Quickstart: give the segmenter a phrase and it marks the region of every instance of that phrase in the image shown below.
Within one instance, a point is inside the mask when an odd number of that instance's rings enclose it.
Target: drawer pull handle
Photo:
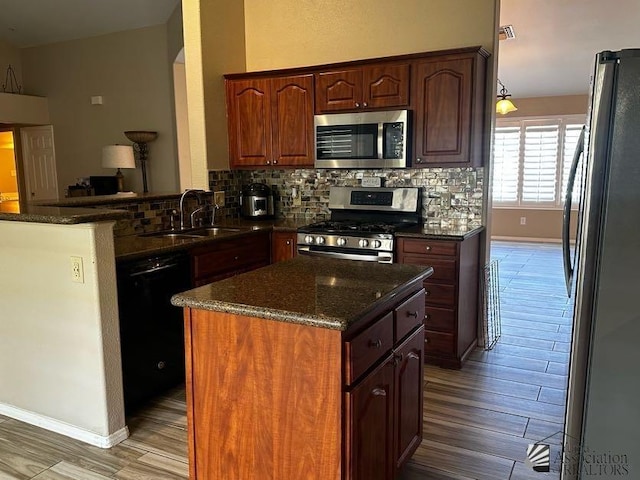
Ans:
[[[431,246],[426,246],[426,251],[429,251],[433,248]]]
[[[158,370],[163,370],[165,368],[166,364],[164,361],[159,361],[157,365]]]
[[[381,388],[376,388],[371,391],[372,395],[377,396],[387,396],[387,394],[385,390]]]
[[[411,352],[407,355],[409,359],[418,360],[419,360],[419,356],[415,353],[413,352]]]
[[[394,366],[396,366],[400,364],[403,360],[403,354],[396,354],[395,356],[394,354],[393,360]]]
[[[372,340],[369,341],[369,346],[375,348],[379,348],[382,346],[382,342],[381,339],[378,339],[374,341]]]
[[[408,316],[406,317],[412,317],[417,319],[418,315],[417,311],[413,312],[411,312],[407,311],[406,315]]]

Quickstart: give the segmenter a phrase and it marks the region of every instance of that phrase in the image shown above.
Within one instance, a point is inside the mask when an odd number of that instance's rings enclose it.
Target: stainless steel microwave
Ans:
[[[403,168],[407,166],[409,141],[408,135],[410,131],[408,124],[410,120],[410,112],[406,110],[398,110],[316,115],[314,119],[315,143],[315,167],[328,169],[351,168]]]

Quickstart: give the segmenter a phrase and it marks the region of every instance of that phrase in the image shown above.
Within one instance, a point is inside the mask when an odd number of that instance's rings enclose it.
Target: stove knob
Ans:
[[[381,247],[382,243],[380,240],[374,240],[372,243],[373,248],[377,248],[376,249]]]
[[[317,236],[316,238],[315,236],[315,240],[318,245],[321,245],[325,243],[325,238],[321,236]]]
[[[314,237],[309,235],[306,235],[304,239],[305,243],[312,244],[310,243],[314,243]]]
[[[339,237],[336,241],[336,242],[338,246],[342,246],[346,245],[347,241],[345,238],[341,237]]]
[[[365,248],[369,245],[369,243],[367,239],[360,239],[358,243],[360,247]]]

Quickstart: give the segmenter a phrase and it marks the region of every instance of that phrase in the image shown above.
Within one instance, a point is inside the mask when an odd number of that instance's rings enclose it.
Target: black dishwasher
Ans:
[[[190,260],[187,254],[178,253],[117,264],[117,280],[125,410],[127,415],[147,400],[184,381],[184,335],[182,310],[171,305],[170,300],[172,295],[191,288]]]

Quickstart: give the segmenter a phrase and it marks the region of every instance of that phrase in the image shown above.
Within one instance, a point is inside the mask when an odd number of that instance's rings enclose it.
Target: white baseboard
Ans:
[[[0,414],[41,428],[58,433],[71,438],[82,441],[91,445],[106,449],[114,446],[126,439],[129,435],[128,427],[126,426],[107,436],[100,435],[55,419],[28,411],[6,404],[0,403]]]
[[[502,236],[491,236],[491,240],[504,241],[524,242],[537,243],[562,243],[562,240],[557,238],[550,238],[528,237],[524,237]]]

